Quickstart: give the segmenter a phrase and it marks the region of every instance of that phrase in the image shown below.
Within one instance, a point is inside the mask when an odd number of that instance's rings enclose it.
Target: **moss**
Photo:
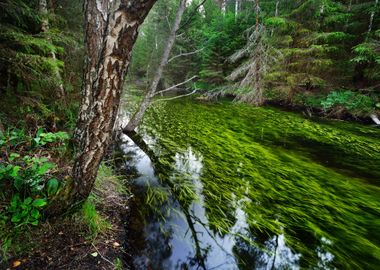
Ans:
[[[262,242],[269,239],[274,235],[285,234],[286,244],[295,252],[301,254],[300,264],[304,267],[317,266],[320,260],[317,250],[323,250],[332,254],[334,258],[327,266],[342,269],[374,269],[380,262],[380,234],[378,230],[380,217],[379,183],[380,147],[378,143],[380,136],[379,130],[357,124],[334,121],[322,121],[304,118],[298,114],[286,112],[272,108],[255,108],[247,105],[224,102],[212,104],[199,103],[189,100],[181,100],[165,103],[158,103],[147,113],[140,131],[157,139],[154,146],[162,162],[172,163],[175,153],[184,153],[189,146],[202,155],[203,169],[201,175],[205,205],[210,227],[221,234],[227,233],[233,225],[236,201],[242,200],[249,227],[247,243],[259,241],[258,235],[264,235]]]

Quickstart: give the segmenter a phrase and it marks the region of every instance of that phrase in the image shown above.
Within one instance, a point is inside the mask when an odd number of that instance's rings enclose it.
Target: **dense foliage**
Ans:
[[[376,1],[360,1],[328,0],[310,1],[264,0],[259,2],[258,13],[254,1],[241,1],[240,9],[236,9],[235,1],[227,1],[226,12],[221,11],[219,3],[224,1],[207,1],[195,12],[199,1],[192,1],[187,10],[183,25],[179,31],[173,56],[194,52],[194,54],[184,55],[170,61],[163,82],[168,83],[179,82],[194,75],[199,76],[197,87],[211,95],[231,94],[239,100],[255,103],[248,97],[259,87],[263,89],[263,99],[292,105],[299,104],[318,108],[338,118],[344,112],[356,115],[367,116],[379,107],[379,61],[380,57],[379,32],[380,19],[378,15],[380,6]],[[150,77],[150,70],[154,70],[162,50],[160,41],[164,39],[168,24],[166,20],[171,21],[176,5],[167,0],[165,5],[157,5],[144,26],[143,35],[139,38],[135,52],[132,74],[140,79],[144,75],[148,84]],[[338,99],[354,100],[355,105],[347,105]],[[318,98],[319,102],[307,102]],[[256,15],[259,24],[256,30]]]
[[[49,130],[56,131],[56,125],[67,127],[74,124],[76,118],[71,114],[75,111],[78,89],[75,94],[72,89],[80,87],[82,56],[80,41],[81,37],[81,14],[80,1],[73,3],[69,1],[57,1],[49,4],[49,14],[43,14],[39,13],[39,1],[5,0],[0,3],[0,101],[3,109],[0,114],[7,116],[4,120],[21,120],[30,128],[38,129],[39,125],[46,125]],[[74,17],[63,12],[75,12],[80,16]],[[74,19],[80,26],[72,27]],[[58,91],[63,84],[64,94]],[[65,5],[64,11],[61,5]],[[56,102],[58,98],[62,102]]]

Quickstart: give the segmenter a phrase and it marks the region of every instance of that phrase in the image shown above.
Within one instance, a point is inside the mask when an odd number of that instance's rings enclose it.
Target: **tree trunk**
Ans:
[[[257,106],[261,106],[264,102],[262,85],[261,82],[262,80],[260,72],[260,61],[257,60],[255,66],[255,76],[254,95],[253,104]],[[260,30],[260,25],[259,21],[260,13],[260,0],[255,0],[256,19],[256,23],[255,28],[257,39],[259,40],[256,46],[260,46],[261,41],[261,37],[258,36],[261,35]],[[258,50],[259,55],[256,55],[257,59],[261,59],[260,50]]]
[[[49,22],[47,16],[48,15],[47,0],[39,0],[39,13],[42,18],[43,18],[41,24],[41,31],[45,33],[48,32],[49,28]],[[58,69],[54,70],[55,76],[57,80],[58,85],[58,98],[61,98],[65,96],[65,94],[62,77]],[[57,60],[54,50],[50,52],[50,57],[55,61]],[[48,41],[51,42],[51,38],[48,38]]]
[[[279,8],[280,0],[278,0],[277,2],[276,0],[275,13],[275,17],[278,17],[279,13]],[[273,36],[274,32],[274,28],[272,28],[271,32],[271,36]]]
[[[368,35],[370,34],[372,30],[373,24],[375,13],[376,8],[378,4],[379,0],[375,0],[375,6],[373,11],[371,12],[369,25],[368,30]]]
[[[380,120],[377,116],[377,115],[373,113],[373,114],[370,115],[371,119],[373,120],[376,125],[380,125]]]
[[[241,0],[235,0],[235,20],[236,20],[240,11],[241,7]]]
[[[131,0],[125,3],[125,1],[87,0],[85,4],[86,32],[85,31],[87,57],[82,91],[83,95],[80,114],[77,125],[76,135],[79,140],[77,154],[74,163],[72,179],[58,195],[55,202],[48,210],[48,214],[57,214],[85,200],[92,190],[100,163],[110,142],[119,106],[124,79],[129,66],[132,49],[138,34],[138,28],[142,23],[156,0]]]
[[[161,60],[148,91],[139,107],[138,111],[134,114],[127,125],[123,130],[123,131],[127,133],[134,130],[139,124],[143,118],[145,112],[150,105],[152,101],[152,99],[156,93],[159,82],[162,77],[163,71],[168,62],[168,60],[176,38],[176,34],[180,26],[183,14],[186,8],[186,0],[181,0],[179,5],[174,23],[166,44]]]

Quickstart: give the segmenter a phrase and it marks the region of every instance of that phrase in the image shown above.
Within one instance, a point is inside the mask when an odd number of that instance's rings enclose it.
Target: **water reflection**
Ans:
[[[234,214],[235,222],[228,233],[221,235],[210,228],[205,206],[204,187],[202,181],[203,157],[191,147],[174,155],[172,171],[167,177],[170,181],[169,187],[165,187],[165,178],[161,175],[164,179],[158,179],[157,174],[152,158],[145,153],[127,136],[122,136],[122,142],[121,148],[127,157],[126,168],[137,171],[137,175],[133,180],[134,195],[144,201],[147,189],[154,187],[169,190],[174,188],[173,183],[185,184],[195,192],[197,198],[187,205],[180,203],[174,196],[170,196],[155,212],[143,217],[145,221],[144,228],[140,231],[143,235],[137,239],[132,235],[128,236],[131,240],[130,246],[138,246],[133,257],[133,268],[138,269],[265,269],[299,269],[299,259],[301,255],[295,253],[287,246],[284,234],[260,239],[251,234],[247,220],[247,216],[244,209],[252,201],[246,196],[239,196],[232,194],[231,210]],[[329,259],[331,254],[324,252],[320,249],[321,262]],[[249,194],[249,184],[241,187],[243,194]],[[149,146],[154,146],[154,141],[150,140]],[[131,229],[131,233],[138,233],[138,231]],[[158,160],[156,156],[153,160]]]

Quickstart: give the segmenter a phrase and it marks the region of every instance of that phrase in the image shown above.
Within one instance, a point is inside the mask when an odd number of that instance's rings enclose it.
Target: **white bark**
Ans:
[[[196,50],[196,51],[184,53],[181,53],[169,59],[168,62],[169,63],[175,59],[180,57],[192,55],[197,53],[203,50],[205,48],[203,48]]]
[[[235,0],[235,19],[236,19],[240,11],[241,7],[241,0]]]
[[[226,0],[222,0],[221,5],[221,11],[224,16],[226,15]]]
[[[123,1],[97,0],[85,0],[85,9],[86,29],[85,33],[86,41],[86,62],[82,94],[83,95],[80,114],[78,121],[76,134],[78,140],[73,169],[73,178],[58,195],[57,199],[62,205],[58,203],[53,204],[56,209],[49,210],[53,213],[60,213],[72,204],[85,200],[89,195],[94,184],[99,166],[111,140],[118,110],[125,76],[129,66],[132,49],[137,38],[139,25],[143,22],[156,0],[131,0],[127,2]]]
[[[191,81],[196,78],[198,77],[196,76],[194,76],[190,78],[185,81],[182,82],[172,86],[168,88],[155,93],[155,95],[162,94],[166,92],[170,91],[178,87],[179,86],[183,85]]]
[[[375,13],[376,8],[378,4],[379,0],[375,0],[375,6],[373,11],[371,12],[369,25],[368,30],[368,34],[370,34],[372,30],[373,24]]]
[[[370,116],[372,120],[373,120],[376,125],[380,125],[380,120],[377,116],[376,114],[371,114]]]

